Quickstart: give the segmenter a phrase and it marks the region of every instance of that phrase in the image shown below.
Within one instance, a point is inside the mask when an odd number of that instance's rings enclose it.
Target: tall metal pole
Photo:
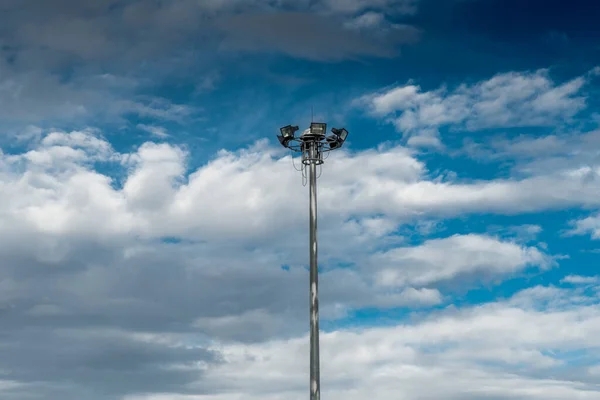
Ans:
[[[302,152],[303,174],[304,179],[305,166],[308,166],[309,182],[309,243],[310,271],[310,400],[320,400],[320,371],[319,348],[319,303],[318,299],[317,222],[317,185],[316,166],[323,164],[323,153],[341,148],[349,134],[345,128],[331,128],[332,135],[326,136],[327,124],[311,122],[310,128],[306,130],[298,137],[293,136],[299,130],[298,126],[287,125],[280,129],[281,134],[277,136],[282,146],[296,152]]]
[[[309,142],[310,150],[310,157],[311,161],[309,167],[309,190],[310,208],[309,212],[310,224],[310,233],[309,237],[310,255],[310,400],[320,400],[320,376],[319,343],[319,314],[318,291],[317,234],[317,189],[316,162],[319,150],[317,141]]]

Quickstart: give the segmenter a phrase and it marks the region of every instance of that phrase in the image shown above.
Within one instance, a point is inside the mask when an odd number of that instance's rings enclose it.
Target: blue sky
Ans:
[[[277,129],[290,123],[306,127],[312,117],[351,132],[345,147],[328,157],[319,181],[319,208],[322,392],[326,399],[359,399],[564,400],[600,398],[600,278],[598,271],[600,228],[600,6],[589,1],[495,0],[229,0],[155,2],[142,0],[4,0],[0,6],[0,391],[1,399],[178,400],[299,399],[308,396],[308,192],[288,153],[276,142]]]

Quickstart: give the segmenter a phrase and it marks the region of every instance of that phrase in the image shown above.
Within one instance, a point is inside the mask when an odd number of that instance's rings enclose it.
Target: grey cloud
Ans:
[[[392,44],[415,40],[415,30],[405,29],[390,36],[384,44],[369,40],[361,36],[345,34],[340,28],[342,20],[370,7],[385,12],[406,14],[415,9],[416,1],[378,1],[374,4],[360,1],[356,2],[323,1],[315,2],[281,2],[276,6],[268,1],[209,1],[177,0],[169,2],[152,2],[137,0],[98,0],[82,2],[71,0],[52,1],[28,0],[21,2],[11,0],[0,5],[0,34],[3,53],[18,65],[31,67],[37,65],[60,67],[73,62],[86,62],[120,64],[127,61],[149,60],[154,57],[166,57],[200,45],[209,51],[214,23],[231,34],[238,48],[255,50],[249,43],[239,43],[239,35],[244,33],[257,40],[265,40],[273,30],[266,30],[263,21],[280,28],[277,32],[284,40],[267,40],[263,45],[272,46],[271,50],[289,52],[285,47],[294,44],[301,48],[294,55],[322,60],[322,51],[338,53],[330,57],[337,59],[358,55],[390,56]],[[334,16],[334,20],[329,26],[319,19],[318,15]],[[278,12],[284,10],[298,11],[297,15]]]
[[[168,390],[181,390],[182,386],[194,382],[202,375],[198,369],[168,368],[174,366],[191,366],[198,362],[218,362],[214,354],[204,349],[179,346],[172,346],[133,339],[124,334],[89,330],[46,330],[27,328],[2,337],[1,357],[0,366],[2,370],[0,377],[24,383],[46,383],[49,387],[60,383],[72,385],[74,389],[102,395],[118,395]]]
[[[182,33],[191,33],[198,30],[201,8],[195,1],[181,0],[166,4],[133,0],[99,0],[82,2],[69,0],[47,2],[36,0],[29,0],[24,2],[9,2],[4,5],[1,33],[8,50],[13,50],[13,59],[19,66],[30,66],[35,63],[59,67],[71,62],[84,61],[97,63],[107,60],[114,64],[124,60],[155,56],[169,49],[170,45],[181,38]]]
[[[0,270],[0,282],[4,282],[0,303],[4,330],[15,337],[26,331],[42,335],[52,332],[59,340],[61,330],[85,332],[110,329],[133,333],[147,332],[159,335],[166,333],[249,343],[259,342],[272,338],[288,338],[301,334],[307,326],[306,303],[308,292],[308,273],[301,267],[292,267],[290,271],[279,269],[284,260],[275,255],[283,249],[258,253],[212,245],[170,245],[153,243],[125,258],[123,252],[132,252],[138,245],[125,238],[116,238],[114,242],[102,244],[66,238],[73,247],[63,248],[62,257],[40,261],[35,257],[10,257],[6,249],[0,252],[0,263],[8,267]],[[410,305],[414,307],[434,305],[441,302],[438,291],[379,291],[355,271],[334,269],[323,273],[321,279],[322,314],[325,321],[343,317],[348,309],[366,307],[400,307]],[[1,370],[9,365],[14,354],[0,353]],[[141,390],[134,381],[128,390]],[[14,253],[27,252],[22,247]],[[58,341],[53,347],[65,346]]]
[[[272,205],[282,203],[294,208],[305,200],[281,187],[281,177],[262,178],[259,171],[272,171],[273,159],[262,153],[222,154],[212,161],[212,168],[199,168],[203,190],[189,197],[190,208],[183,215],[184,219],[166,218],[164,209],[133,207],[135,217],[147,221],[139,231],[128,224],[128,200],[172,201],[171,186],[162,185],[184,165],[178,152],[166,145],[146,146],[136,154],[141,167],[127,173],[131,176],[151,177],[137,180],[135,193],[109,185],[105,175],[83,174],[74,180],[45,164],[29,163],[12,169],[8,154],[0,160],[0,170],[7,192],[0,199],[4,211],[0,234],[0,371],[6,371],[4,379],[28,383],[45,378],[51,381],[57,398],[92,398],[93,393],[133,393],[168,390],[178,383],[184,392],[201,370],[190,372],[189,362],[202,360],[220,365],[219,356],[201,349],[192,350],[191,359],[173,344],[166,344],[156,338],[183,338],[197,343],[212,340],[250,342],[301,335],[306,329],[307,321],[306,221],[302,213],[283,215]],[[381,238],[393,233],[398,222],[381,218],[346,220],[353,213],[339,212],[337,190],[322,195],[322,265],[327,269],[329,262],[338,259],[368,266],[364,261],[374,249],[392,244]],[[371,282],[374,269],[327,270],[322,276],[323,317],[333,320],[346,309],[370,306],[397,307],[421,302],[430,305],[440,301],[440,292],[407,290],[397,287],[380,290]],[[352,157],[340,152],[338,162],[331,162],[328,187],[334,188],[366,179],[384,177],[401,182],[418,180],[424,167],[401,149],[379,154],[373,151]],[[111,147],[92,132],[53,133],[34,146],[40,155],[48,155],[54,144],[87,148],[90,163],[100,153],[106,158],[125,159],[124,155],[101,153]],[[244,184],[261,182],[262,196],[247,213],[244,199],[229,195],[247,191]],[[126,382],[106,365],[128,354]],[[193,242],[169,244],[157,239],[167,234],[184,236]],[[195,219],[201,235],[189,235],[178,225]],[[58,157],[65,169],[84,173],[85,165]],[[66,205],[63,210],[49,206],[44,214],[27,215],[27,210],[54,205]],[[335,174],[358,164],[363,175]],[[44,374],[49,365],[61,366],[64,373]],[[29,388],[29,392],[47,393],[46,386]],[[437,260],[447,261],[448,250],[444,247]],[[13,358],[20,357],[18,370],[12,368]],[[158,371],[166,371],[165,380],[155,377]],[[192,175],[187,177],[188,189],[194,187]],[[31,180],[21,179],[28,166]],[[216,199],[216,203],[201,203],[206,197]],[[284,263],[292,266],[288,272],[279,267]],[[143,340],[140,335],[150,335],[154,340]],[[289,196],[278,199],[277,190]],[[12,398],[26,398],[22,391]],[[100,359],[96,351],[108,354]],[[144,161],[151,169],[143,170]],[[45,362],[35,361],[43,355]],[[39,349],[45,343],[50,349]],[[172,357],[164,354],[172,349]]]
[[[307,13],[271,13],[264,14],[239,15],[224,17],[217,21],[216,26],[224,32],[225,40],[222,46],[230,50],[281,52],[295,57],[321,61],[339,61],[344,59],[365,56],[390,57],[397,54],[397,45],[405,43],[412,43],[418,40],[419,32],[415,28],[402,26],[383,38],[372,38],[344,28],[340,20]]]
[[[238,51],[270,51],[318,61],[338,61],[369,56],[390,57],[397,53],[397,45],[416,41],[419,35],[416,29],[404,26],[372,32],[344,30],[343,24],[370,7],[384,14],[397,14],[397,5],[414,2],[382,0],[370,5],[365,2],[296,2],[286,1],[274,3],[266,0],[242,1],[212,1],[178,0],[163,2],[135,0],[50,1],[38,0],[7,0],[0,4],[0,116],[4,128],[13,129],[32,124],[69,127],[108,122],[126,122],[121,117],[129,111],[145,113],[145,108],[127,101],[142,93],[148,93],[166,79],[181,79],[199,87],[211,86],[197,82],[204,73],[211,74],[230,58],[230,52],[220,52],[222,48]],[[109,76],[124,81],[115,85],[100,81],[99,76]]]
[[[202,338],[203,331],[193,324],[197,318],[233,315],[265,306],[269,313],[279,314],[291,305],[305,303],[289,300],[296,292],[296,277],[285,275],[282,270],[279,275],[257,268],[255,263],[236,273],[217,259],[194,266],[186,249],[162,247],[143,256],[123,259],[123,247],[79,243],[81,250],[68,250],[54,260],[38,261],[35,257],[11,256],[5,250],[0,253],[0,321],[0,380],[11,380],[26,385],[13,391],[14,398],[59,398],[45,397],[44,393],[53,393],[64,398],[111,398],[135,393],[172,391],[185,392],[185,386],[201,378],[201,372],[195,362],[219,362],[219,355],[200,347],[186,348],[154,341],[141,340],[134,335],[143,333],[190,335],[196,342]],[[249,337],[257,341],[242,323],[235,334],[237,339]],[[35,247],[33,236],[29,245]]]
[[[416,13],[420,0],[323,0],[321,3],[321,7],[335,12],[354,13],[367,9],[372,10],[385,10],[388,12],[399,15],[408,15]]]
[[[136,94],[146,86],[135,79],[106,74],[79,75],[66,80],[59,74],[46,71],[17,71],[9,65],[0,61],[0,117],[4,128],[8,128],[34,124],[49,125],[66,122],[75,126],[95,121],[112,122],[123,122],[125,116],[136,115],[148,119],[182,122],[187,119],[197,117],[199,110],[186,105],[174,104],[169,99],[147,96],[143,96]]]

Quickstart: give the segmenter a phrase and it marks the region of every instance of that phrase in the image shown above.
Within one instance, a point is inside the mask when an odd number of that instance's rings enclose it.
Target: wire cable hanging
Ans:
[[[302,164],[299,170],[298,167],[297,169],[295,162],[294,163],[294,158],[295,157],[291,156],[292,164],[295,170],[298,171],[302,171],[304,169],[304,165]]]
[[[302,184],[304,188],[307,184],[307,180],[309,178],[307,177],[305,168],[303,168],[302,171]]]

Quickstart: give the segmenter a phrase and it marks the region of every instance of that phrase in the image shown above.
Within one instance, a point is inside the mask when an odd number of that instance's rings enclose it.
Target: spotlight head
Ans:
[[[327,142],[329,143],[330,149],[334,149],[342,147],[342,146],[346,139],[348,134],[348,131],[344,128],[339,129],[337,128],[332,128],[331,132],[334,134],[327,137]]]
[[[342,129],[339,129],[337,134],[340,139],[343,142],[341,143],[345,142],[346,139],[348,135],[348,131],[344,128],[340,128]]]
[[[296,126],[289,125],[284,127],[280,128],[281,136],[285,139],[290,140],[294,138],[294,134],[299,128],[300,127]]]
[[[326,132],[327,124],[325,123],[320,123],[312,122],[310,126],[310,134],[314,136],[323,137],[325,136]]]
[[[344,142],[346,139],[348,135],[348,131],[344,128],[339,129],[337,128],[332,128],[332,133],[340,138],[341,142]]]

